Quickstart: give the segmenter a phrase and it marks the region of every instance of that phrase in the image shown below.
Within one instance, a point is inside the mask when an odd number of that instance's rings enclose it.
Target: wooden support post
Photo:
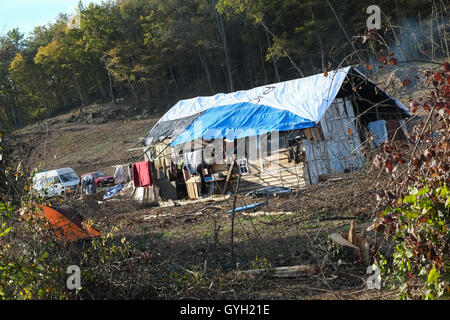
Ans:
[[[234,196],[233,205],[232,215],[231,232],[231,261],[233,268],[235,263],[234,250],[234,225],[235,213],[237,196],[239,192],[239,187],[241,176],[241,174],[239,174],[235,192]]]
[[[233,160],[228,172],[224,187],[223,192],[222,190],[222,195],[224,195],[227,189],[227,186],[231,176],[235,161],[236,161],[236,156],[235,153],[233,156]]]

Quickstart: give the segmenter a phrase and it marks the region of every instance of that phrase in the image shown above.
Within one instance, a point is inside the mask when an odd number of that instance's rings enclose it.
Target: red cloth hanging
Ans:
[[[152,186],[151,176],[150,171],[150,161],[145,161],[141,162],[135,163],[134,162],[132,170],[133,176],[133,180],[135,187],[147,187]]]

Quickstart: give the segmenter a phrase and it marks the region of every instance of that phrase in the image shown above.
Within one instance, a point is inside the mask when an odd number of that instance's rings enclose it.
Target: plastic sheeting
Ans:
[[[114,177],[115,183],[117,183],[119,184],[128,182],[130,179],[127,167],[122,165],[118,165],[114,173]]]
[[[247,193],[246,196],[252,196],[253,198],[262,197],[284,194],[291,194],[292,192],[290,188],[279,186],[267,186],[269,187],[264,187]]]
[[[388,134],[385,120],[377,120],[379,121],[375,121],[368,123],[367,127],[370,132],[374,137],[374,141],[376,145],[377,146],[378,146],[382,143],[388,140]]]
[[[200,114],[197,114],[170,121],[164,121],[158,122],[146,136],[143,142],[144,145],[148,145],[155,142],[161,141],[167,138],[171,137],[175,137],[186,129]]]
[[[159,122],[170,121],[198,114],[212,108],[228,105],[229,106],[235,105],[244,102],[267,106],[291,112],[301,117],[317,123],[322,117],[328,107],[334,99],[347,75],[351,67],[347,67],[336,71],[330,71],[327,76],[321,74],[259,87],[253,89],[226,94],[221,93],[210,97],[199,97],[180,101],[175,105],[161,118]]]
[[[350,71],[355,69],[358,74],[367,79],[367,77],[355,68],[348,67],[328,72],[327,77],[323,73],[312,76],[259,87],[248,90],[239,91],[227,94],[221,93],[207,97],[198,97],[179,101],[162,117],[149,133],[143,143],[147,145],[153,142],[163,140],[167,138],[175,138],[180,137],[173,145],[199,138],[217,137],[226,135],[225,129],[242,129],[241,137],[253,135],[255,130],[247,130],[252,125],[259,129],[258,124],[262,123],[261,132],[275,130],[279,131],[312,127],[311,123],[319,123],[329,107],[336,97]],[[246,114],[251,117],[255,116],[259,119],[250,119],[244,121],[240,113],[246,111],[248,106],[263,108],[259,111]],[[261,122],[265,111],[270,111],[265,117],[274,119],[275,114],[279,115],[284,111],[284,115],[292,114],[288,116],[276,118],[278,122],[274,122],[269,125],[269,121]],[[193,126],[199,119],[203,125],[201,134],[194,134]],[[409,114],[409,110],[396,99],[389,96],[398,107]],[[207,134],[208,129],[219,131],[219,135]],[[212,117],[222,117],[216,120]],[[273,112],[274,108],[279,112]],[[297,123],[291,122],[297,119]]]
[[[231,140],[249,136],[254,136],[273,131],[283,131],[313,127],[316,123],[287,111],[262,105],[257,105],[249,103],[240,103],[235,105],[217,107],[206,111],[200,116],[181,134],[170,144],[173,146],[199,138],[209,139],[218,138],[226,138]]]
[[[207,97],[198,97],[179,101],[163,116],[147,135],[142,144],[146,145],[169,138],[174,138],[191,125],[194,120],[204,114],[207,110],[224,107],[235,109],[243,105],[267,107],[290,112],[300,117],[302,124],[305,120],[318,123],[337,94],[351,67],[329,72],[327,76],[320,74],[304,78],[292,80],[227,94],[221,93]],[[311,125],[298,127],[301,128],[310,127]],[[231,118],[225,113],[221,115]],[[283,131],[275,126],[275,130]],[[240,127],[228,127],[231,129]]]
[[[236,208],[235,208],[234,212],[239,212],[247,210],[252,210],[261,206],[263,206],[267,203],[263,202],[258,202],[260,203],[256,203],[245,206],[240,207]],[[233,210],[228,210],[227,213],[233,213]]]
[[[108,188],[103,198],[104,199],[106,199],[110,198],[114,196],[118,193],[124,188],[124,184],[120,184],[113,187],[109,188]]]

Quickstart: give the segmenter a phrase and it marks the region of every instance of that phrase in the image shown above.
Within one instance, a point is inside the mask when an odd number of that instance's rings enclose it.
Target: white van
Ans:
[[[53,170],[40,172],[35,175],[33,179],[33,189],[36,194],[46,197],[51,197],[60,196],[66,194],[74,193],[78,186],[79,181],[79,177],[76,173],[72,168],[64,168]]]

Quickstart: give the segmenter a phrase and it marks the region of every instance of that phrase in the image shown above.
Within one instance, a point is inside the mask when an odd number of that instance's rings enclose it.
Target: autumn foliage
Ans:
[[[449,164],[450,156],[450,116],[449,99],[450,71],[449,65],[447,61],[441,70],[424,72],[425,82],[432,89],[429,95],[410,104],[411,119],[419,118],[421,122],[412,129],[409,143],[398,143],[390,141],[383,144],[374,160],[374,165],[388,173],[389,177],[387,184],[376,193],[381,206],[385,210],[380,210],[374,224],[377,232],[384,232],[387,237],[393,239],[395,247],[390,265],[387,257],[381,256],[379,263],[384,271],[391,270],[392,286],[400,288],[400,298],[421,298],[430,299],[448,297],[449,292],[449,253],[450,193],[448,188],[450,184]],[[406,85],[410,82],[406,80],[402,83]]]

